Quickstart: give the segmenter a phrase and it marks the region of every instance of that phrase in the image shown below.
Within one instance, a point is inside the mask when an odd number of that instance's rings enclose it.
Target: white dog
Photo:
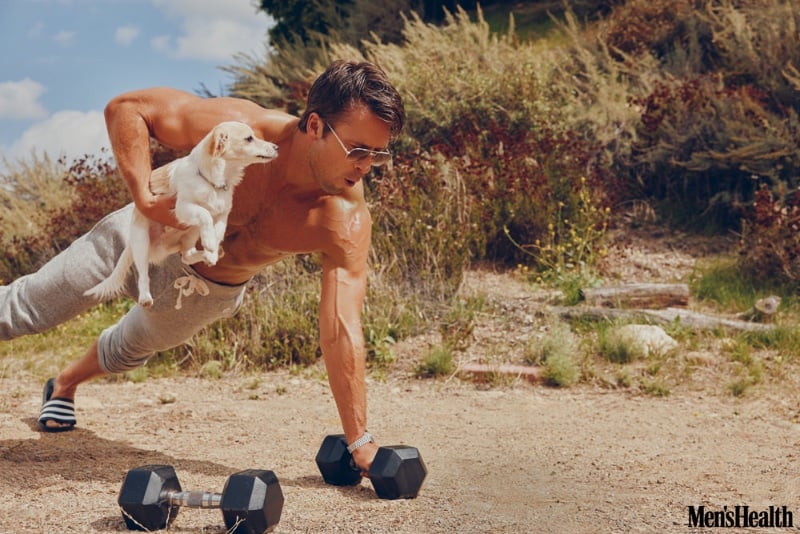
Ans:
[[[167,227],[147,219],[140,211],[134,208],[128,243],[109,277],[84,293],[99,299],[105,299],[119,294],[132,264],[136,266],[138,274],[138,303],[144,307],[152,306],[153,300],[149,286],[149,264],[159,264],[170,255],[181,251],[183,263],[191,264],[203,261],[210,265],[216,264],[220,255],[220,244],[224,236],[228,216],[232,207],[233,188],[241,182],[245,167],[254,163],[267,162],[277,157],[277,145],[256,138],[250,127],[240,122],[223,122],[210,131],[189,154],[153,171],[149,185],[154,194],[176,194],[175,217],[189,228],[185,230]],[[203,248],[197,249],[198,238]]]

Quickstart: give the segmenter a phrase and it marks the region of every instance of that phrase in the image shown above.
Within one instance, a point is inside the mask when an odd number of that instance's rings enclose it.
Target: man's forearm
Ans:
[[[366,395],[365,372],[366,365],[364,349],[355,347],[348,343],[346,347],[341,347],[342,343],[338,343],[334,346],[323,349],[323,355],[326,365],[330,387],[335,400],[344,432],[349,444],[361,437],[366,430],[367,415],[366,410]]]

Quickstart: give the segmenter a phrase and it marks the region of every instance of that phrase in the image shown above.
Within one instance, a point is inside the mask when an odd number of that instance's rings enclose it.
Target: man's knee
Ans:
[[[23,277],[13,282],[9,285],[0,287],[0,339],[7,340],[22,336],[40,333],[48,329],[52,326],[44,313],[32,306],[24,291],[27,279]]]

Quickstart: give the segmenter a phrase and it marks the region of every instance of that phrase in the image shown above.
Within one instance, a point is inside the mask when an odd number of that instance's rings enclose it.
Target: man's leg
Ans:
[[[78,385],[93,378],[108,374],[106,370],[101,369],[98,360],[97,340],[91,346],[84,356],[69,365],[56,377],[52,397],[54,398],[59,397],[69,399],[74,399]],[[60,428],[73,426],[50,419],[43,423],[49,428]]]
[[[179,255],[172,255],[162,264],[151,269],[153,294],[155,298],[152,307],[144,308],[136,304],[117,324],[106,329],[83,357],[68,366],[56,377],[52,397],[73,400],[78,386],[87,380],[112,373],[120,373],[144,365],[153,353],[169,349],[184,343],[206,325],[221,318],[232,316],[242,301],[245,286],[224,286],[203,279],[184,266]],[[75,423],[65,424],[47,420],[44,424],[51,428],[71,427]]]
[[[36,272],[19,278],[5,286],[0,286],[0,341],[45,331],[64,322],[89,309],[98,303],[95,298],[84,296],[85,292],[110,275],[120,254],[124,248],[131,216],[132,205],[107,216],[86,234],[75,241]],[[133,279],[131,274],[126,290],[128,294]]]

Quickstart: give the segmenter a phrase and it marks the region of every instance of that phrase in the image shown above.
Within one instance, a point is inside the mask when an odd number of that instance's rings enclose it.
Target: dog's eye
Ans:
[[[249,136],[245,138],[245,141],[249,143],[254,141],[254,137],[253,136]]]

